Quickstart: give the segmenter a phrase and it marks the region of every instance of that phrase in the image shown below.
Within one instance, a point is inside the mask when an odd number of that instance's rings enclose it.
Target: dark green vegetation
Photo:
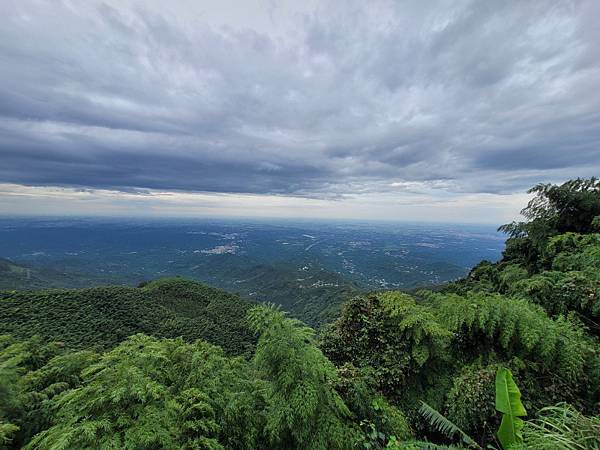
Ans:
[[[49,269],[41,270],[31,268],[16,264],[6,259],[0,258],[0,290],[17,289],[27,288],[28,289],[38,289],[58,285],[62,282],[69,282],[68,277],[64,274]]]
[[[299,272],[296,267],[284,264],[258,264],[245,256],[224,255],[215,255],[195,262],[194,271],[190,272],[187,267],[190,263],[171,265],[171,271],[184,273],[231,292],[238,292],[246,298],[258,301],[271,301],[313,326],[317,326],[333,319],[339,314],[341,306],[346,299],[361,292],[357,286],[334,273],[313,269]],[[86,272],[78,272],[68,265],[63,271],[45,267],[26,267],[0,258],[0,291],[5,290],[27,291],[52,288],[83,288],[99,285],[127,285],[126,274],[97,274],[91,275]],[[103,286],[95,296],[128,296],[126,289],[109,288],[116,292],[110,295]],[[196,277],[195,272],[200,272],[202,276]],[[64,295],[71,295],[65,290]]]
[[[248,324],[261,335],[251,362],[239,357],[227,357],[220,348],[202,341],[190,344],[180,339],[159,339],[142,335],[132,336],[112,350],[99,354],[91,351],[69,352],[55,344],[42,344],[39,340],[15,341],[5,337],[0,343],[0,406],[0,441],[9,446],[45,449],[120,448],[199,448],[210,449],[233,448],[351,448],[363,441],[363,432],[355,420],[356,414],[371,418],[385,430],[401,431],[408,437],[408,427],[401,413],[392,407],[382,397],[373,397],[376,401],[357,402],[359,409],[355,414],[345,403],[335,387],[338,378],[335,368],[316,347],[311,329],[267,306],[259,306],[250,311]],[[366,395],[359,400],[371,400]]]
[[[27,274],[26,269],[15,264],[7,260],[0,258],[0,277],[1,283],[0,288],[5,289],[13,285],[19,285],[26,282],[27,278]]]
[[[462,294],[469,292],[497,292],[508,296],[524,298],[539,305],[552,317],[571,315],[581,321],[597,336],[600,332],[600,183],[597,179],[584,180],[576,179],[559,186],[551,185],[538,185],[529,191],[536,194],[522,213],[529,221],[505,225],[500,229],[509,234],[502,260],[495,264],[483,262],[473,269],[468,278],[450,286],[449,290]]]
[[[158,280],[136,288],[117,286],[64,290],[49,290],[30,292],[0,291],[0,329],[2,333],[25,339],[37,335],[45,341],[61,341],[67,348],[104,350],[113,347],[129,336],[139,333],[166,338],[183,337],[188,343],[201,338],[222,347],[229,353],[242,354],[253,350],[255,340],[245,324],[246,312],[252,304],[224,291],[195,282],[176,278]]]
[[[239,292],[247,298],[251,298],[257,301],[268,301],[279,305],[287,312],[313,326],[317,326],[332,320],[339,314],[341,306],[346,299],[362,291],[353,283],[332,272],[311,268],[306,271],[299,271],[294,265],[286,264],[253,264],[251,260],[242,256],[224,255],[213,255],[209,263],[211,267],[210,272],[216,274],[207,277],[207,282],[232,292]],[[224,273],[228,274],[226,278],[222,277]],[[209,272],[207,268],[203,272]]]
[[[355,297],[345,304],[339,317],[316,337],[312,329],[269,305],[251,306],[222,292],[181,280],[157,281],[139,289],[119,288],[3,294],[0,331],[14,336],[0,339],[0,447],[39,449],[194,449],[351,449],[491,448],[500,449],[600,449],[600,368],[598,310],[600,259],[600,184],[595,180],[575,180],[560,186],[542,185],[531,190],[536,196],[523,212],[528,222],[506,226],[509,237],[503,259],[497,263],[481,262],[466,278],[436,292],[419,291],[412,294],[390,291]],[[117,335],[102,332],[104,328],[123,331]],[[255,347],[250,332],[259,336]],[[53,292],[65,298],[53,299]]]

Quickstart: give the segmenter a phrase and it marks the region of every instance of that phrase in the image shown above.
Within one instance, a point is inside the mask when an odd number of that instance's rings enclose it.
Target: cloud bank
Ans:
[[[214,2],[99,2],[7,0],[0,5],[0,184],[99,189],[131,193],[145,190],[287,196],[312,199],[337,199],[382,195],[386,198],[414,191],[443,199],[445,195],[512,194],[539,182],[600,174],[600,26],[599,1],[371,1],[325,1],[298,8],[296,2]]]

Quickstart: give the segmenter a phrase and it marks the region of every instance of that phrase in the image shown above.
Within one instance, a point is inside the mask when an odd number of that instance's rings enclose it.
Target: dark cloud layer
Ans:
[[[393,190],[402,182],[420,182],[457,192],[514,192],[537,182],[600,174],[600,30],[594,18],[600,17],[599,1],[552,1],[328,2],[304,14],[292,14],[283,36],[272,33],[267,27],[221,25],[202,18],[182,20],[185,15],[123,2],[119,8],[98,2],[7,0],[0,7],[0,182],[130,190],[140,188],[326,196]]]

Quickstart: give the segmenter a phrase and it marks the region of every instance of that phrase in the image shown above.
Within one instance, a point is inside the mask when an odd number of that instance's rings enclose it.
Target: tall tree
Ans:
[[[349,410],[333,387],[337,377],[335,368],[316,346],[314,340],[314,332],[299,321],[285,317],[284,313],[269,305],[260,305],[250,310],[249,317],[252,326],[260,335],[254,359],[254,363],[260,372],[270,383],[268,395],[267,431],[275,448],[301,448],[318,450],[352,448],[359,438],[359,432],[348,419]]]

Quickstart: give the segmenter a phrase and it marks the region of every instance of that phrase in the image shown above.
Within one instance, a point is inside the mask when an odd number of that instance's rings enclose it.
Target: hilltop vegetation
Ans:
[[[315,327],[334,319],[339,314],[341,306],[345,300],[361,291],[356,285],[335,273],[315,269],[299,272],[295,266],[282,264],[259,264],[246,256],[223,255],[211,255],[210,259],[194,260],[194,272],[189,270],[190,262],[172,265],[172,269],[231,292],[240,292],[245,298],[260,301],[268,301],[279,304],[282,308]],[[78,289],[106,285],[128,285],[133,284],[127,278],[127,273],[109,274],[97,274],[90,268],[82,271],[68,265],[62,270],[57,270],[50,267],[28,267],[0,258],[0,291],[5,290],[30,291],[49,288],[60,289],[67,295],[67,289],[74,288]],[[98,294],[100,295],[129,296],[127,289],[118,290],[115,286],[113,294]]]
[[[20,286],[27,277],[26,269],[14,264],[10,261],[0,258],[0,289],[5,289],[9,288],[13,286]]]
[[[538,185],[529,191],[536,194],[522,213],[529,221],[504,225],[500,229],[509,234],[502,260],[494,265],[484,261],[473,269],[468,278],[450,286],[447,290],[462,293],[471,291],[484,292],[498,292],[509,296],[526,298],[531,302],[538,304],[552,317],[573,315],[597,335],[600,331],[600,181],[594,179],[586,180],[576,179],[559,186],[551,185]]]
[[[221,255],[213,255],[210,261],[204,263],[212,267],[203,269],[204,273],[211,273],[207,281],[231,292],[242,291],[249,298],[262,302],[269,302],[280,305],[284,310],[307,323],[316,327],[334,319],[339,313],[344,300],[362,291],[356,285],[346,280],[338,274],[323,270],[312,269],[299,272],[298,268],[290,264],[257,264],[245,256]]]
[[[90,349],[103,350],[111,348],[130,336],[139,333],[166,338],[182,337],[189,342],[202,339],[222,347],[229,353],[242,354],[251,351],[255,340],[245,324],[245,315],[252,304],[224,291],[197,282],[176,278],[156,280],[137,288],[114,286],[80,289],[61,289],[30,292],[5,291],[0,293],[0,329],[2,333],[25,339],[38,335],[43,341],[59,341],[71,349]]]
[[[0,258],[0,290],[17,289],[25,288],[32,289],[39,289],[45,287],[51,287],[53,283],[58,281],[61,277],[58,273],[47,270],[44,272],[20,265],[6,259]]]
[[[404,411],[414,427],[426,435],[419,412],[419,401],[424,400],[446,414],[461,429],[478,437],[479,443],[493,442],[497,421],[493,398],[493,379],[498,367],[510,367],[524,392],[524,403],[528,410],[536,411],[545,406],[565,402],[586,413],[597,414],[600,397],[600,357],[598,344],[600,295],[600,182],[593,180],[572,180],[560,186],[538,185],[529,192],[537,194],[522,212],[528,221],[501,227],[509,234],[502,260],[497,263],[483,262],[474,268],[466,279],[450,284],[441,292],[420,291],[413,296],[398,292],[387,292],[356,298],[346,304],[341,315],[323,336],[321,345],[328,358],[353,378],[364,377]]]
[[[162,280],[137,289],[119,288],[60,292],[64,299],[52,298],[53,290],[39,293],[4,293],[1,302],[11,310],[3,315],[1,331],[14,335],[0,339],[0,447],[33,449],[86,448],[169,449],[192,448],[217,449],[419,449],[423,448],[514,449],[600,449],[600,358],[598,336],[598,305],[600,254],[600,183],[594,179],[571,181],[560,186],[540,185],[530,191],[536,195],[523,212],[527,221],[502,227],[509,235],[502,260],[497,263],[482,262],[465,278],[437,292],[419,291],[413,294],[391,291],[353,297],[344,305],[340,316],[316,338],[313,330],[270,305],[251,306],[219,291],[180,280]],[[104,327],[136,334],[122,341],[100,333],[97,344],[92,337]],[[110,313],[111,303],[96,300],[105,296],[113,299],[127,297],[118,314]],[[50,312],[66,300],[72,309],[60,309],[73,318],[64,321]],[[100,320],[94,330],[88,328],[94,315]],[[253,333],[259,337],[254,351],[251,344]],[[35,308],[46,313],[29,316],[19,308],[32,314]]]

